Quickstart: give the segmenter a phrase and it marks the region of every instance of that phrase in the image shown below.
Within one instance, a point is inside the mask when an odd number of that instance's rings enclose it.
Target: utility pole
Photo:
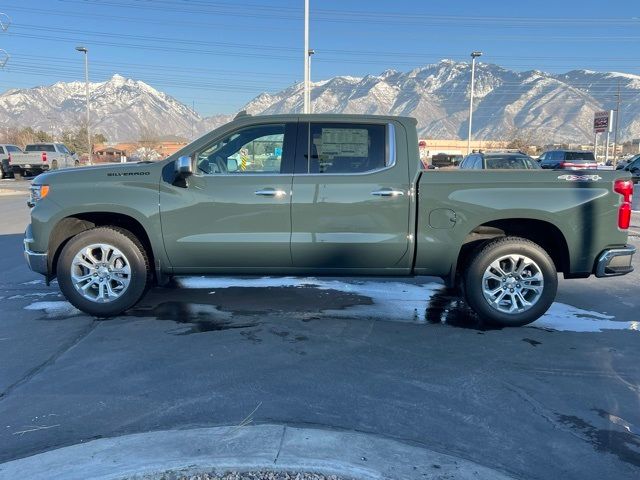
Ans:
[[[89,81],[88,58],[88,48],[81,46],[77,46],[76,50],[84,54],[85,74],[85,81],[86,103],[86,122],[88,149],[88,164],[92,166],[92,145],[90,129],[90,109],[89,86]]]
[[[612,116],[613,111],[609,110],[609,116],[608,127],[606,133],[606,140],[605,161],[605,165],[608,164],[609,158],[610,136],[610,134],[612,130]]]
[[[475,78],[475,62],[476,58],[482,56],[482,52],[478,51],[471,52],[472,64],[471,74],[470,97],[469,115],[468,136],[467,154],[468,156],[471,152],[472,122],[473,110],[474,88]]]
[[[619,120],[619,116],[621,100],[620,80],[618,80],[617,91],[616,111],[615,122],[614,144],[613,155],[613,166],[617,165],[617,148],[618,140]]]
[[[309,0],[304,0],[304,100],[303,113],[310,113],[310,78],[309,65],[310,61],[309,44]]]

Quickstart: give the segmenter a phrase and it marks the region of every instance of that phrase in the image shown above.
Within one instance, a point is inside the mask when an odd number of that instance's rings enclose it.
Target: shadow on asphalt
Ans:
[[[346,313],[339,318],[357,320],[363,319],[385,321],[389,319],[382,315],[373,317],[370,313],[363,314],[349,308],[360,306],[374,306],[373,299],[362,295],[335,290],[325,290],[312,287],[232,287],[214,290],[208,289],[185,289],[172,284],[167,287],[153,289],[139,305],[127,312],[128,317],[152,318],[190,325],[188,329],[178,331],[178,335],[255,327],[263,323],[263,318],[269,315],[287,314],[304,322],[321,321],[325,318],[332,318],[337,310]],[[440,324],[482,332],[502,329],[483,322],[466,304],[457,290],[444,287],[429,296],[425,313],[419,316],[425,320],[416,322],[414,318],[407,318],[405,322],[415,324]]]

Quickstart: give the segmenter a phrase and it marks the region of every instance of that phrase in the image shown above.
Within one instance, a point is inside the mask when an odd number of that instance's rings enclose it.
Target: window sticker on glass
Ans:
[[[328,128],[322,128],[322,135],[321,152],[318,153],[323,156],[352,157],[368,157],[369,138],[367,129]]]

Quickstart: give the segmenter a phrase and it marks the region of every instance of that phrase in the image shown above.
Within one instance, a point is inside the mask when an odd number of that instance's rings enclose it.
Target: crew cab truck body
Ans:
[[[162,162],[104,166],[45,173],[32,181],[31,222],[25,234],[25,256],[31,268],[50,279],[56,276],[62,292],[76,307],[96,316],[115,315],[134,305],[154,281],[161,284],[170,276],[190,274],[233,275],[429,275],[442,277],[449,286],[461,284],[469,305],[485,319],[505,325],[521,325],[533,321],[546,311],[556,295],[558,271],[568,278],[621,275],[632,271],[631,259],[635,249],[626,245],[632,186],[627,172],[601,171],[591,173],[542,170],[511,171],[421,171],[415,119],[399,117],[332,115],[284,115],[256,117],[240,115],[232,122],[200,138]]]
[[[34,174],[38,174],[46,171],[79,166],[79,160],[76,154],[70,152],[64,144],[58,143],[38,143],[25,145],[24,153],[20,152],[12,153],[11,160],[11,166],[14,176],[19,177]]]

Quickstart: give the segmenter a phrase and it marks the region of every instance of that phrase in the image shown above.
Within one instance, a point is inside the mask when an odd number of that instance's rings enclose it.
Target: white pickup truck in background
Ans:
[[[45,171],[79,166],[80,164],[78,156],[70,151],[64,144],[58,143],[40,143],[26,145],[23,153],[12,153],[10,157],[10,165],[15,177],[20,178],[23,176],[36,175]]]

